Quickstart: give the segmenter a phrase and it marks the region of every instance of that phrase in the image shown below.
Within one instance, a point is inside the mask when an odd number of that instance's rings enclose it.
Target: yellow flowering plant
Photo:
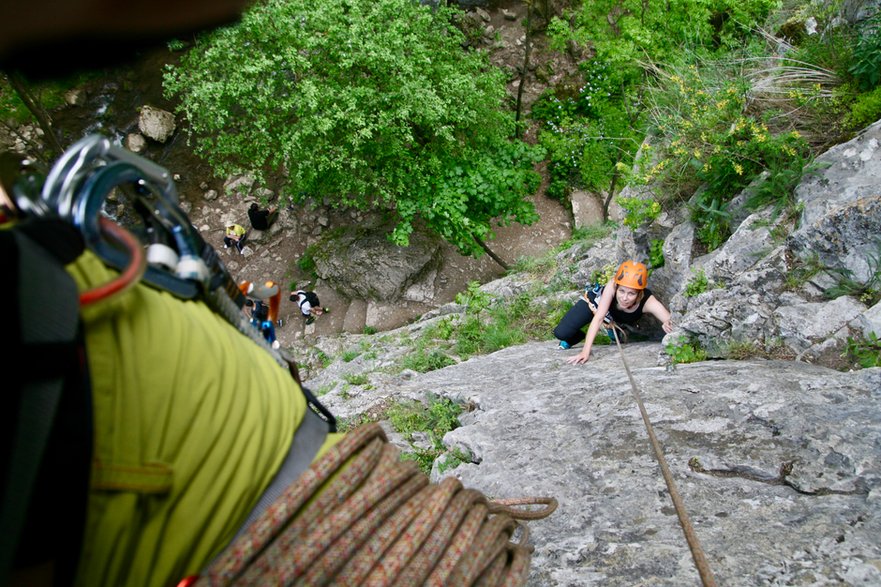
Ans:
[[[714,75],[714,69],[720,74],[718,63],[660,70],[658,81],[649,92],[648,101],[659,148],[640,168],[644,170],[640,181],[667,187],[662,192],[687,197],[694,195],[691,206],[698,237],[711,251],[727,240],[730,230],[727,203],[739,192],[766,171],[771,175],[797,167],[797,173],[783,175],[800,177],[809,156],[808,143],[796,132],[773,132],[764,121],[747,108],[749,86],[740,79]],[[757,205],[776,203],[776,190],[782,190],[780,197],[789,196],[794,185],[782,185],[776,181],[763,202],[753,202]],[[641,210],[633,216],[647,217],[648,210]]]

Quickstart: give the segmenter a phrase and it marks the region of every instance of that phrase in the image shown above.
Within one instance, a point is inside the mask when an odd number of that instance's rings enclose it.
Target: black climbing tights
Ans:
[[[583,329],[590,324],[593,317],[593,313],[589,308],[585,300],[579,299],[573,307],[564,316],[554,330],[554,335],[557,339],[566,341],[571,347],[585,339],[586,334]]]

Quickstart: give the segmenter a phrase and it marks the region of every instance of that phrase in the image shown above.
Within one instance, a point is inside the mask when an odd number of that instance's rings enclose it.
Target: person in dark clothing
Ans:
[[[620,265],[611,283],[587,291],[566,314],[554,330],[554,334],[560,341],[560,349],[568,349],[585,339],[584,349],[577,356],[569,358],[567,362],[573,364],[585,363],[589,360],[592,344],[603,323],[610,327],[612,321],[618,324],[635,325],[645,312],[651,314],[660,321],[665,332],[672,332],[671,314],[647,287],[647,270],[644,264],[628,260]],[[587,334],[581,330],[589,323]]]
[[[252,203],[248,211],[249,220],[253,228],[257,230],[268,230],[273,223],[278,219],[278,208],[265,209],[261,209],[256,202]]]

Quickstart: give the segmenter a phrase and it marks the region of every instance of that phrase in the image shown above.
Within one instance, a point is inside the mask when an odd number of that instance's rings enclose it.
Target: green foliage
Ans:
[[[666,71],[650,92],[653,121],[662,139],[658,155],[649,149],[644,159],[654,158],[639,179],[643,182],[660,184],[672,193],[687,192],[701,184],[690,205],[699,240],[712,250],[721,245],[730,234],[730,214],[726,207],[731,198],[765,172],[765,186],[759,186],[758,201],[784,205],[791,201],[792,190],[809,157],[808,145],[797,131],[775,133],[763,122],[746,111],[749,86],[736,79],[732,81],[724,78],[724,68],[718,63],[709,63],[700,68],[693,66]]]
[[[348,349],[342,353],[341,358],[343,362],[350,362],[356,358],[361,354],[361,350],[352,349]]]
[[[167,41],[166,45],[169,50],[173,52],[178,52],[184,50],[188,45],[186,42],[176,38]]]
[[[767,162],[767,173],[756,189],[746,202],[747,207],[754,210],[769,206],[773,208],[775,216],[784,211],[792,212],[797,204],[794,193],[797,186],[805,177],[816,173],[820,167],[811,164],[809,156],[805,153],[798,153],[793,157],[785,157],[773,156]]]
[[[696,271],[692,271],[692,278],[687,283],[683,295],[686,297],[695,297],[709,290],[709,281],[703,269],[700,269]]]
[[[881,84],[881,12],[877,12],[874,16],[866,21],[860,30],[858,40],[853,49],[852,62],[848,70],[856,79],[861,90],[867,91],[877,87]]]
[[[359,415],[347,418],[339,418],[337,421],[337,428],[340,433],[344,433],[352,431],[362,425],[368,424],[377,421],[368,414],[361,414]]]
[[[65,94],[70,90],[85,83],[90,80],[99,76],[100,72],[80,72],[63,78],[54,77],[36,82],[21,79],[23,83],[39,106],[49,113],[65,104]],[[37,121],[13,88],[6,73],[0,71],[0,120],[7,120],[17,124],[32,123]]]
[[[745,360],[749,358],[759,356],[762,354],[756,343],[752,341],[737,341],[726,344],[724,353],[725,357],[730,360]]]
[[[297,261],[297,266],[305,273],[311,275],[315,275],[316,264],[314,256],[316,250],[314,245],[307,248],[303,254]]]
[[[365,325],[365,326],[363,330],[363,334],[368,335],[372,335],[377,333],[377,329],[374,327]]]
[[[589,283],[597,283],[601,285],[605,285],[610,282],[614,274],[617,269],[617,265],[613,264],[606,264],[601,268],[594,271],[591,275]]]
[[[404,357],[401,363],[402,368],[413,370],[422,373],[443,368],[454,364],[457,362],[439,349],[428,349],[420,346]]]
[[[301,0],[270,0],[252,5],[240,22],[199,38],[177,67],[169,67],[164,78],[165,95],[179,99],[179,111],[187,117],[197,152],[208,160],[219,175],[248,171],[262,179],[268,170],[275,171],[288,200],[319,198],[338,208],[385,209],[398,220],[390,238],[405,246],[416,222],[423,223],[467,255],[483,253],[475,237],[488,241],[493,236],[491,222],[532,222],[537,219],[532,203],[526,199],[540,184],[532,165],[543,156],[540,149],[510,138],[516,129],[513,116],[505,110],[505,80],[502,71],[490,65],[486,54],[462,48],[464,37],[450,22],[457,9],[443,5],[434,9],[409,0],[330,0],[318,3]]]
[[[876,252],[867,254],[867,261],[869,268],[868,277],[864,280],[856,278],[851,270],[844,268],[829,269],[829,271],[837,277],[838,281],[836,285],[826,290],[825,294],[830,300],[845,295],[857,298],[868,307],[872,307],[881,300],[881,240],[879,240]]]
[[[796,259],[790,269],[786,274],[785,283],[788,289],[793,290],[798,290],[809,280],[825,269],[816,253],[812,253],[803,259]]]
[[[874,332],[870,332],[867,338],[861,339],[856,339],[852,337],[848,337],[845,353],[841,356],[848,358],[857,365],[864,368],[881,367],[881,341]]]
[[[881,86],[880,86],[869,92],[857,95],[850,107],[850,111],[846,119],[845,125],[852,130],[860,130],[868,126],[881,118]]]
[[[577,242],[589,246],[610,235],[615,227],[615,223],[608,222],[579,227],[572,230],[571,236],[567,244],[568,247]]]
[[[665,263],[665,260],[663,251],[664,241],[663,239],[654,239],[650,242],[649,251],[649,266],[650,270],[654,270],[663,267]]]
[[[462,413],[462,406],[446,398],[440,398],[433,395],[429,397],[427,406],[417,401],[404,401],[396,403],[389,407],[387,415],[394,430],[402,435],[407,442],[411,444],[413,451],[403,453],[402,458],[416,461],[425,473],[429,474],[434,460],[446,450],[442,441],[445,434],[459,426],[458,416]],[[413,446],[415,434],[421,432],[428,436],[430,448]]]
[[[548,153],[550,181],[547,191],[548,195],[560,199],[567,196],[571,186],[601,193],[608,191],[616,171],[630,163],[639,145],[638,122],[631,119],[630,100],[621,94],[621,89],[614,77],[608,75],[608,67],[596,61],[591,61],[586,68],[584,85],[579,88],[561,86],[545,92],[532,107],[532,118],[541,122],[539,138]]]
[[[461,322],[459,327],[455,345],[456,351],[461,357],[468,357],[479,352],[484,332],[484,325],[478,316],[468,316]]]
[[[697,362],[706,360],[707,354],[705,350],[696,342],[691,342],[684,338],[680,337],[676,342],[665,345],[664,349],[667,355],[671,357],[673,364],[681,364]]]
[[[369,377],[365,374],[357,374],[350,373],[343,375],[343,379],[350,385],[361,386],[366,385],[369,381]]]
[[[427,338],[434,338],[444,340],[448,340],[455,334],[455,325],[453,319],[446,316],[430,327],[425,330],[424,337]]]
[[[317,396],[321,396],[325,395],[331,391],[332,391],[335,386],[336,385],[332,383],[330,384],[326,384],[318,388],[319,389],[315,392]]]
[[[470,312],[478,313],[487,308],[493,301],[491,295],[480,290],[481,284],[476,281],[469,282],[467,291],[458,293],[455,298],[456,303],[467,306],[467,311]]]
[[[327,354],[323,351],[319,349],[316,350],[317,359],[320,365],[324,368],[330,365],[333,361],[333,357]]]
[[[641,96],[646,62],[667,62],[680,55],[685,47],[705,52],[737,45],[754,28],[760,25],[777,2],[773,0],[724,1],[710,3],[703,0],[684,0],[674,3],[651,3],[640,0],[599,0],[581,3],[579,8],[550,22],[547,31],[551,46],[563,52],[571,45],[591,47],[594,57],[582,63],[585,83],[577,88],[571,85],[549,91],[533,106],[533,117],[542,122],[540,141],[548,149],[551,180],[548,190],[550,196],[563,197],[571,186],[608,192],[616,175],[626,175],[645,130],[644,113]]]
[[[623,221],[624,225],[634,230],[646,224],[649,224],[658,218],[662,211],[660,203],[652,199],[645,199],[637,197],[618,197],[616,201],[626,213]]]
[[[438,463],[438,473],[442,474],[447,471],[455,468],[464,463],[468,463],[472,461],[472,456],[468,453],[458,448],[454,448],[446,454],[445,458]]]

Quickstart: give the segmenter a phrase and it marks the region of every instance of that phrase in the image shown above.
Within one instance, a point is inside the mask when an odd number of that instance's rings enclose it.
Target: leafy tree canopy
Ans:
[[[418,219],[467,254],[481,254],[476,240],[492,237],[491,220],[529,222],[536,220],[534,207],[524,198],[538,187],[538,178],[531,166],[541,155],[535,148],[510,138],[514,129],[513,117],[504,108],[504,80],[501,72],[489,65],[484,53],[463,49],[463,35],[450,24],[453,9],[442,7],[433,10],[412,0],[269,0],[253,6],[235,26],[219,29],[199,39],[177,67],[169,67],[164,79],[166,95],[180,99],[179,109],[188,118],[198,151],[220,175],[250,172],[265,180],[264,173],[278,171],[285,177],[284,196],[295,202],[316,196],[338,207],[383,208],[392,211],[398,223],[391,238],[404,246]]]

